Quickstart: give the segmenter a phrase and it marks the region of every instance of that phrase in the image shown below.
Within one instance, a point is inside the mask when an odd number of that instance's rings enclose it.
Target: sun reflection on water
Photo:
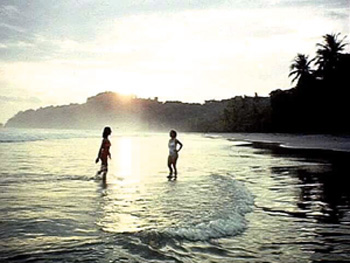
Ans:
[[[166,169],[165,157],[167,156],[166,147],[163,147],[166,151],[161,150],[155,151],[151,154],[148,154],[149,149],[153,149],[154,145],[159,145],[159,141],[147,140],[137,137],[112,137],[112,158],[110,165],[110,170],[107,177],[107,187],[104,192],[103,215],[101,219],[98,223],[104,231],[116,233],[125,232],[135,232],[155,226],[150,221],[157,219],[156,221],[163,221],[162,214],[157,213],[158,208],[154,198],[158,193],[158,187],[164,184],[164,180],[156,176],[159,174],[164,176]],[[158,186],[150,190],[149,185]]]
[[[113,145],[112,153],[113,163],[114,168],[113,172],[119,180],[119,181],[127,184],[131,183],[140,182],[140,177],[138,160],[139,150],[137,146],[133,142],[132,138],[127,137],[123,137],[117,139]]]

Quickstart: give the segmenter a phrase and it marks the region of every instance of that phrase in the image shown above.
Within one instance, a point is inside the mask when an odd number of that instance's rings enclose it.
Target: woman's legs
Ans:
[[[108,163],[107,158],[101,158],[101,169],[99,173],[102,173],[102,177],[103,181],[106,181],[106,177],[108,170]]]

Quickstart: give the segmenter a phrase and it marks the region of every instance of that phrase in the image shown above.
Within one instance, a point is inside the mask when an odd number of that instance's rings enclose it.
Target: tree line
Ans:
[[[312,58],[305,54],[297,54],[290,66],[290,71],[289,75],[292,79],[292,84],[295,83],[294,87],[288,90],[275,90],[270,93],[270,105],[265,107],[260,108],[254,107],[254,103],[248,103],[248,100],[238,105],[231,104],[225,110],[225,131],[291,132],[320,133],[346,133],[350,132],[350,126],[347,119],[350,112],[350,103],[349,99],[350,91],[350,53],[344,53],[345,47],[349,44],[345,42],[346,37],[341,38],[339,33],[337,34],[327,34],[323,36],[323,42],[316,44],[316,56]]]

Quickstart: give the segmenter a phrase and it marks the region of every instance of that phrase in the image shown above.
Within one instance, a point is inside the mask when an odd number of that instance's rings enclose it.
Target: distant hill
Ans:
[[[112,92],[103,92],[87,99],[86,103],[80,104],[74,104],[59,106],[51,106],[34,110],[21,111],[7,121],[5,127],[32,128],[52,128],[75,129],[99,129],[105,125],[109,125],[127,130],[167,130],[173,128],[183,131],[225,131],[227,128],[225,117],[225,109],[230,108],[237,102],[247,101],[253,99],[248,97],[237,97],[230,99],[218,101],[213,100],[207,101],[203,104],[193,103],[184,103],[176,101],[159,102],[157,98],[151,99],[143,99],[129,96],[125,96]],[[265,104],[269,105],[269,98],[263,98],[259,97],[259,103]]]
[[[224,110],[234,99],[218,101],[207,101],[203,104],[191,103],[184,103],[176,101],[159,102],[157,98],[153,99],[142,99],[129,96],[125,96],[112,92],[103,92],[87,99],[86,103],[80,104],[74,104],[59,106],[51,106],[34,110],[20,111],[6,123],[5,127],[30,128],[51,128],[74,129],[91,129],[100,128],[106,125],[117,126],[122,129],[129,130],[163,130],[173,128],[185,131],[224,131],[224,125],[223,120],[224,114]]]

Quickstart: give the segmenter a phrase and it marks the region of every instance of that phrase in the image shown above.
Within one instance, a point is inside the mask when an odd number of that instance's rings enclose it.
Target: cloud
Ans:
[[[10,30],[15,31],[19,33],[24,33],[25,31],[25,29],[21,27],[13,25],[12,25],[5,23],[0,23],[0,27],[2,27]]]
[[[344,20],[350,20],[350,4],[348,10],[340,9],[334,9],[326,12],[326,15],[330,17],[331,19]]]
[[[31,96],[23,96],[23,94],[29,93],[25,90],[19,90],[23,93],[22,94],[21,96],[7,96],[1,95],[0,98],[0,109],[1,107],[0,116],[0,123],[4,123],[18,112],[22,110],[26,110],[29,108],[35,108],[39,107],[42,103],[41,99],[37,97]],[[14,94],[19,93],[19,91],[15,89],[15,90],[11,89],[4,87],[4,83],[0,82],[1,86],[1,90],[2,94],[11,94],[11,92]]]
[[[323,34],[331,32],[333,28],[337,28],[341,22],[327,20],[312,9],[274,8],[275,9],[253,10],[217,9],[184,11],[172,13],[153,13],[125,16],[105,23],[94,40],[88,41],[79,41],[66,37],[52,37],[42,34],[37,34],[32,42],[23,42],[22,49],[26,46],[31,48],[31,53],[25,52],[27,62],[31,56],[45,58],[45,63],[18,63],[6,69],[13,82],[20,87],[27,86],[36,90],[40,87],[62,90],[76,89],[78,95],[80,87],[96,93],[102,89],[117,89],[122,90],[128,88],[131,92],[144,95],[161,93],[165,95],[164,86],[179,89],[183,87],[182,91],[177,93],[180,99],[185,89],[193,91],[198,86],[202,87],[203,99],[210,98],[212,93],[211,88],[221,83],[218,89],[222,94],[251,94],[255,91],[266,95],[274,88],[288,87],[290,81],[287,79],[289,63],[298,52],[310,54],[315,48],[315,41],[320,41]],[[143,87],[147,84],[147,90]]]
[[[41,103],[41,100],[39,98],[35,97],[22,97],[4,96],[0,96],[0,101],[5,102],[5,103],[8,102],[31,103],[38,104],[36,103]]]
[[[333,22],[325,19],[312,9],[301,10],[290,8],[286,9],[276,8],[275,9],[251,10],[218,9],[189,11],[184,11],[173,13],[155,13],[131,15],[118,18],[104,23],[94,41],[78,41],[67,36],[61,37],[52,37],[39,34],[30,42],[22,42],[41,50],[43,56],[49,54],[60,58],[69,57],[74,59],[85,56],[93,58],[97,56],[103,59],[110,57],[127,55],[131,59],[136,56],[164,56],[168,50],[170,55],[178,51],[190,53],[191,56],[209,57],[222,55],[226,56],[228,52],[241,52],[252,44],[246,44],[266,38],[272,43],[274,38],[285,38],[292,41],[298,37],[300,39],[318,37],[338,27],[341,22]],[[218,43],[227,51],[211,49]],[[269,48],[265,46],[258,49]],[[305,21],[305,17],[309,18]]]
[[[311,31],[325,33],[321,26],[317,26],[310,31],[310,17],[314,21],[329,22],[328,28],[336,23],[327,16],[326,12],[339,16],[338,24],[342,23],[341,30],[334,30],[343,32],[348,31],[343,20],[349,8],[344,0],[331,1],[321,0],[305,0],[301,1],[281,0],[259,0],[255,1],[229,0],[210,1],[206,0],[192,0],[166,1],[162,0],[108,1],[98,1],[82,0],[78,1],[64,1],[53,4],[48,1],[36,2],[27,9],[22,4],[18,7],[7,7],[7,9],[21,11],[22,17],[16,24],[5,20],[0,26],[21,34],[1,33],[7,35],[1,38],[5,40],[8,36],[9,40],[1,43],[15,48],[14,41],[21,41],[34,48],[31,52],[17,50],[13,50],[4,55],[8,60],[42,60],[54,58],[64,58],[70,56],[74,59],[85,56],[96,57],[120,54],[133,54],[152,51],[153,47],[162,46],[166,37],[169,42],[182,38],[195,41],[195,37],[205,40],[202,33],[206,31],[212,34],[206,38],[226,38],[229,33],[239,39],[247,37],[264,37],[282,35],[306,27],[311,34],[316,35]]]
[[[19,14],[20,14],[20,12],[18,8],[16,6],[12,5],[2,5],[4,6],[0,6],[0,14],[3,15],[10,17],[13,17]]]
[[[182,63],[182,68],[190,67],[192,63],[197,61],[199,68],[203,66],[203,62],[212,63],[216,61],[234,59],[240,56],[268,57],[272,54],[296,53],[302,45],[306,46],[305,40],[311,43],[308,39],[318,38],[333,28],[337,28],[337,24],[326,20],[309,10],[288,9],[262,10],[227,10],[217,9],[215,10],[187,11],[171,14],[159,14],[136,15],[118,19],[111,23],[105,32],[100,35],[95,42],[87,45],[82,44],[83,50],[107,55],[113,59],[121,58],[120,62],[124,62],[123,55],[128,55],[128,63],[132,60],[141,67],[149,68],[149,63],[154,69],[155,63],[159,62],[159,69],[169,68],[173,69],[177,62]],[[301,26],[299,21],[303,20],[307,15],[308,21]],[[190,60],[190,64],[181,62]],[[287,19],[292,16],[293,20]],[[133,64],[132,67],[138,66]]]

